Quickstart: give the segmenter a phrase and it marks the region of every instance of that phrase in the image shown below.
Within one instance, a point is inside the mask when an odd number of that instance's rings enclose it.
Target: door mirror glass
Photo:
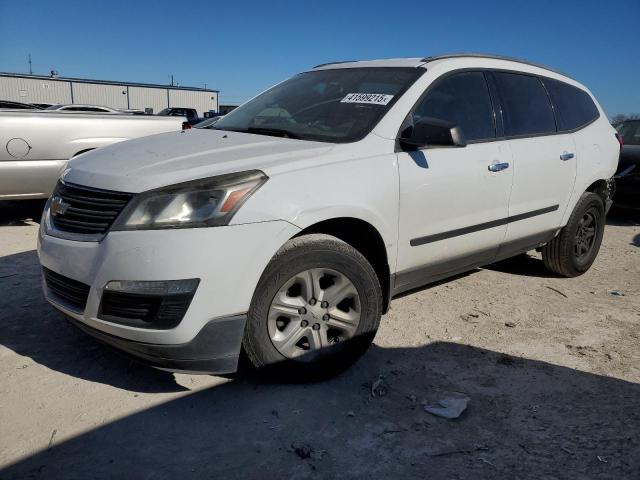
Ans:
[[[412,127],[405,129],[399,141],[403,147],[412,149],[430,146],[444,146],[465,147],[466,143],[460,127],[449,122],[435,118],[425,117],[421,119]]]

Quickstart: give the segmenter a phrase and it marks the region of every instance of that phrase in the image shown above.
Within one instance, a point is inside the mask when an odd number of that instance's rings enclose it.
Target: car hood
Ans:
[[[205,129],[193,129],[185,131],[165,133],[136,139],[119,143],[83,154],[73,159],[63,177],[66,182],[98,188],[135,193],[192,180],[228,173],[257,169],[264,171],[267,175],[276,174],[279,170],[291,168],[292,164],[317,157],[333,149],[331,144],[244,133]]]

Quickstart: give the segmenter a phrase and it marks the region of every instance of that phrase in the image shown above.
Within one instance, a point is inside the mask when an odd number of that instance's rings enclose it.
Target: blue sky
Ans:
[[[156,83],[167,83],[172,72],[178,84],[220,89],[222,103],[238,103],[282,79],[319,63],[345,59],[367,59],[427,55],[459,51],[489,52],[525,58],[554,67],[571,75],[591,88],[609,114],[640,112],[640,0],[596,1],[469,1],[433,2],[405,0],[401,2],[388,1],[232,1],[224,2],[191,0],[155,1],[0,0],[0,71],[28,72],[27,55],[31,52],[34,73],[45,73],[54,68],[64,76]]]

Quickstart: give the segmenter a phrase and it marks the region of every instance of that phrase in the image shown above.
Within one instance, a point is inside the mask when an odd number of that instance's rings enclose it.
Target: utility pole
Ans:
[[[29,74],[32,75],[32,64],[31,55],[30,52],[28,56],[29,70]]]

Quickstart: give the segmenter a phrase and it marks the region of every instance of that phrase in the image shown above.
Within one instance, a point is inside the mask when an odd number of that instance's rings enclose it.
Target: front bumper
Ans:
[[[183,344],[173,345],[166,345],[152,344],[133,341],[110,335],[88,326],[72,317],[68,317],[69,321],[83,332],[129,356],[150,366],[160,369],[175,372],[224,374],[236,372],[239,356],[239,349],[242,339],[247,315],[239,315],[234,317],[219,319],[207,323],[193,340]]]
[[[84,242],[63,239],[47,235],[42,226],[38,241],[38,252],[41,265],[51,271],[89,286],[85,308],[74,308],[62,301],[44,285],[46,299],[81,328],[100,340],[161,368],[222,373],[228,371],[229,362],[234,363],[240,351],[244,319],[260,276],[276,251],[290,238],[299,232],[298,228],[284,220],[209,228],[121,232],[110,232],[101,242]],[[187,279],[197,277],[200,281],[185,315],[176,327],[164,330],[138,327],[100,319],[100,305],[105,284],[114,280],[151,281]],[[198,367],[201,360],[206,364],[219,365],[216,369]],[[197,368],[181,368],[180,366],[194,361]],[[193,341],[197,346],[198,356],[192,356]],[[226,340],[220,342],[211,339],[218,336]]]

